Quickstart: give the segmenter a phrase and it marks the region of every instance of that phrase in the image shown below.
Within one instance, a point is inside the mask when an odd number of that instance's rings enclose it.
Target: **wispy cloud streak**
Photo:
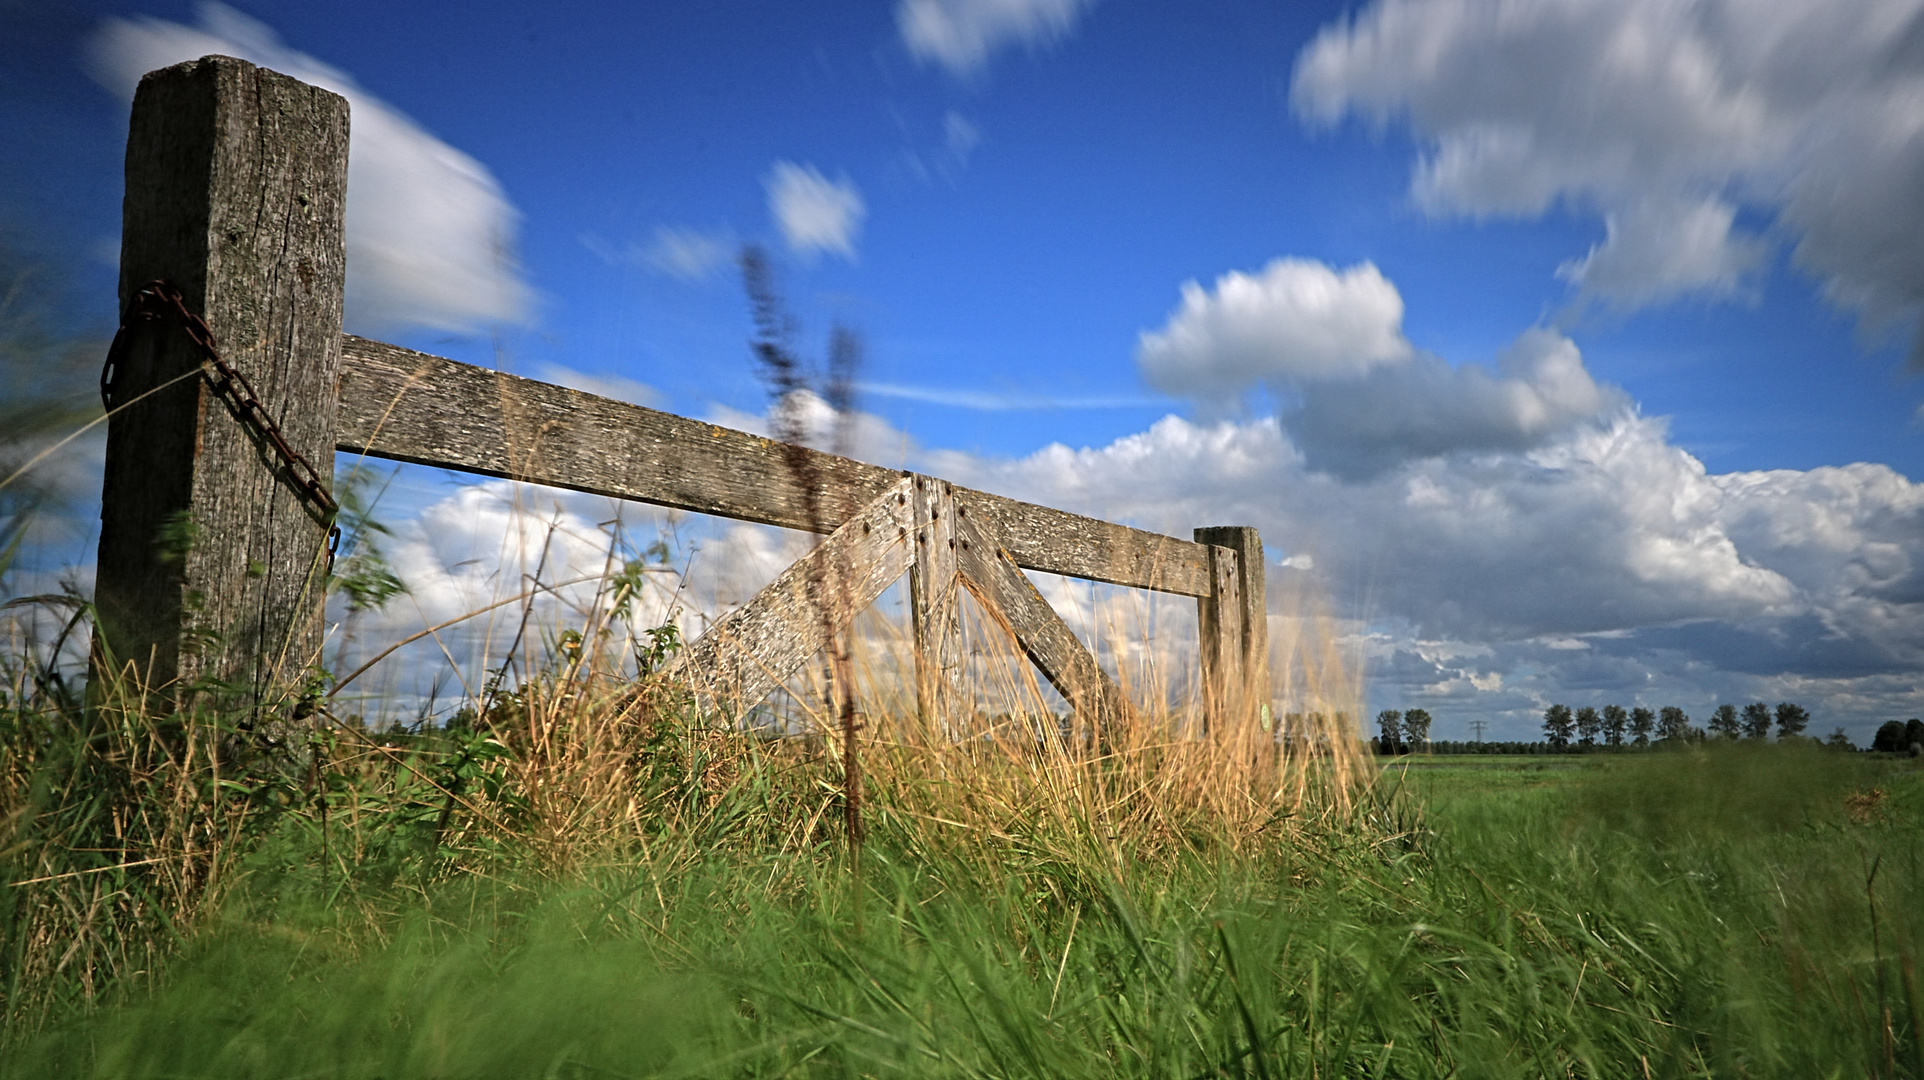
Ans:
[[[990,391],[905,385],[892,383],[862,382],[857,385],[858,392],[867,396],[889,398],[978,411],[1096,410],[1165,407],[1173,403],[1167,398],[1136,395],[1063,396],[999,393]]]

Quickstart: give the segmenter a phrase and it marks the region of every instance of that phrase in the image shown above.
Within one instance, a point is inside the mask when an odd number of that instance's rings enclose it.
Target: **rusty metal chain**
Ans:
[[[330,574],[341,538],[341,527],[333,522],[340,508],[323,483],[316,468],[288,443],[278,424],[268,413],[248,379],[221,357],[215,336],[206,321],[186,308],[182,292],[166,280],[155,279],[139,287],[130,298],[101,373],[102,404],[110,413],[113,408],[114,385],[124,365],[132,327],[137,323],[152,323],[171,315],[203,356],[202,373],[216,393],[223,395],[253,429],[269,443],[288,468],[298,491],[320,509],[329,526],[326,551],[327,570]]]

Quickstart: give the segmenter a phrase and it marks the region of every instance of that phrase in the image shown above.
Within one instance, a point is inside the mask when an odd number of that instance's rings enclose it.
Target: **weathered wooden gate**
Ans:
[[[268,706],[287,695],[319,656],[332,498],[301,482],[308,468],[330,483],[335,450],[564,488],[753,522],[828,533],[822,544],[684,650],[676,669],[706,702],[727,713],[747,709],[786,681],[898,578],[909,575],[919,702],[926,715],[947,715],[960,667],[958,588],[966,588],[1087,722],[1102,726],[1129,708],[1116,685],[1023,573],[1027,569],[1197,598],[1205,711],[1216,724],[1248,715],[1268,693],[1263,547],[1251,527],[1200,528],[1186,541],[881,467],[342,333],[348,105],[338,96],[233,58],[209,57],[147,74],[136,93],[128,147],[121,280],[123,305],[154,279],[173,283],[183,309],[219,334],[217,351],[199,347],[166,312],[126,323],[116,354],[96,591],[99,655],[134,667],[143,685],[170,688],[212,675]],[[218,361],[241,373],[243,390],[214,373]]]

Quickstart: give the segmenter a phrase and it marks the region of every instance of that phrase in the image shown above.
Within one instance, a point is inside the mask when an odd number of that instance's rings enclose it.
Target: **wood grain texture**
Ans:
[[[1098,743],[1126,717],[1129,707],[1118,685],[1102,668],[977,515],[974,501],[958,493],[956,518],[957,562],[961,580],[988,615],[1011,635],[1028,658],[1075,710],[1080,726],[1094,736]]]
[[[1224,669],[1233,693],[1224,699],[1225,705],[1238,720],[1254,720],[1257,710],[1269,701],[1270,687],[1269,647],[1266,601],[1266,558],[1258,529],[1245,526],[1214,526],[1194,529],[1194,539],[1216,551],[1233,551],[1233,592],[1219,584],[1216,609],[1238,608],[1234,619],[1222,619],[1223,635],[1221,648],[1235,651],[1236,661]],[[1209,617],[1203,616],[1205,644],[1209,641]],[[1199,608],[1208,608],[1211,600],[1199,599]]]
[[[957,486],[957,498],[966,498],[980,520],[1000,538],[1002,548],[1023,568],[1106,583],[1191,596],[1204,595],[1209,588],[1206,553],[1195,543]]]
[[[1208,549],[1212,582],[1212,595],[1197,599],[1198,612],[1203,722],[1206,733],[1233,721],[1241,708],[1243,687],[1242,616],[1237,553],[1230,548],[1211,545]]]
[[[795,675],[808,660],[829,644],[830,634],[843,632],[853,618],[907,571],[913,559],[913,480],[906,477],[897,480],[740,608],[719,621],[681,652],[666,674],[691,688],[703,712],[738,718]]]
[[[924,720],[941,730],[949,721],[960,699],[962,657],[953,487],[945,481],[932,477],[914,476],[914,559],[910,571],[910,597],[912,636],[916,668],[918,709]]]
[[[233,58],[209,57],[147,74],[136,93],[127,148],[120,284],[121,301],[151,278],[171,280],[214,331],[224,358],[248,378],[292,445],[331,481],[345,262],[343,239],[349,123],[347,102],[334,94]],[[212,677],[249,690],[256,701],[281,693],[320,659],[325,521],[287,479],[285,465],[201,378],[193,377],[115,414],[109,424],[96,588],[98,655],[134,663],[149,686]],[[201,357],[170,319],[134,335],[116,382],[116,400],[127,401],[201,365]]]
[[[758,436],[351,336],[344,340],[338,449],[370,456],[526,481],[795,529],[812,529],[800,483],[777,442]],[[1070,576],[1191,596],[1208,593],[1206,554],[1196,543],[960,487],[1021,567]],[[822,488],[822,507],[860,505],[896,482],[901,472],[811,450],[808,471]]]

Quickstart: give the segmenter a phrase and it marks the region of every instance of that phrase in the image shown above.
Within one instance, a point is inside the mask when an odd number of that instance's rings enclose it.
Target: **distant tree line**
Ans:
[[[1684,710],[1671,704],[1654,711],[1640,705],[1627,710],[1618,705],[1607,705],[1600,711],[1587,706],[1573,711],[1566,705],[1552,704],[1544,713],[1543,732],[1554,753],[1598,747],[1647,747],[1654,742],[1683,744],[1713,740],[1768,740],[1774,724],[1779,742],[1800,740],[1812,717],[1802,705],[1783,701],[1773,708],[1761,700],[1740,707],[1726,703],[1715,707],[1705,729],[1696,727]],[[1841,727],[1829,739],[1832,744],[1850,745]]]
[[[1419,748],[1427,746],[1432,717],[1426,710],[1418,708],[1405,711],[1393,710],[1384,710],[1378,714],[1379,738],[1374,742],[1378,752],[1384,754],[1408,753],[1412,748]]]
[[[1544,711],[1542,742],[1430,741],[1428,735],[1432,720],[1427,710],[1384,710],[1377,715],[1378,735],[1371,744],[1379,754],[1398,754],[1421,748],[1437,753],[1549,754],[1647,748],[1655,744],[1684,745],[1709,741],[1768,741],[1774,726],[1779,743],[1803,741],[1812,717],[1802,705],[1784,701],[1773,707],[1761,701],[1742,706],[1718,704],[1702,729],[1678,706],[1664,706],[1656,710],[1641,705],[1628,708],[1615,704],[1574,709],[1555,703]],[[1892,720],[1879,729],[1872,750],[1924,755],[1924,721],[1913,719],[1908,724]],[[1835,749],[1856,749],[1841,725],[1823,743]]]
[[[1571,750],[1567,748],[1560,750],[1553,749],[1546,741],[1479,741],[1435,740],[1425,748],[1431,753],[1441,755],[1534,755],[1571,754]]]
[[[1882,724],[1874,736],[1871,748],[1875,752],[1908,753],[1917,756],[1924,756],[1924,720],[1913,718],[1903,722],[1892,720]]]

